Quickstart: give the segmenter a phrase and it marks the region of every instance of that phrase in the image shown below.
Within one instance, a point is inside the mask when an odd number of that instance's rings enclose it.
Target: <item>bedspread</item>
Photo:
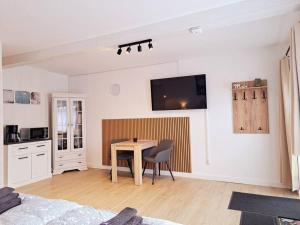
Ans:
[[[22,204],[0,215],[0,224],[3,225],[98,225],[102,222],[106,221],[110,219],[116,215],[116,213],[106,210],[96,209],[91,207],[85,206],[72,202],[64,200],[48,199],[36,196],[31,195],[27,195],[19,194],[22,200]],[[172,222],[165,220],[143,217],[145,223],[151,225],[180,225],[180,224]]]

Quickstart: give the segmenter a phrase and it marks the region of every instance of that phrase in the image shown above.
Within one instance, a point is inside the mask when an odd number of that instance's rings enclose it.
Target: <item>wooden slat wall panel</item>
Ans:
[[[175,147],[172,155],[170,164],[173,171],[184,172],[191,173],[191,160],[190,137],[190,130],[189,117],[169,117],[165,118],[149,118],[127,119],[108,119],[102,120],[102,141],[103,145],[102,158],[104,165],[110,165],[110,143],[112,139],[139,137],[139,139],[159,140],[166,139],[172,139],[175,143]],[[118,162],[118,166],[127,166],[125,162]],[[162,165],[162,170],[166,170],[166,165]]]

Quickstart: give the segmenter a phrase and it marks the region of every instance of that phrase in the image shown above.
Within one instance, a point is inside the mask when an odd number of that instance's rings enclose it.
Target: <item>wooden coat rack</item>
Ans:
[[[267,80],[261,80],[259,85],[254,81],[234,82],[232,85],[233,117],[234,133],[269,133],[268,103]]]

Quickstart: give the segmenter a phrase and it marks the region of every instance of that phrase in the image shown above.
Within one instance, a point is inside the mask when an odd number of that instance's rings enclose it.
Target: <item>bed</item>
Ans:
[[[45,198],[29,195],[19,194],[22,200],[22,204],[16,207],[11,209],[0,215],[0,224],[3,225],[98,225],[102,222],[106,221],[115,216],[116,214],[110,211],[105,210],[101,210],[86,206],[80,205],[76,203],[64,200],[45,199]],[[180,224],[164,220],[157,219],[145,217],[143,217],[144,224],[155,225],[180,225]]]

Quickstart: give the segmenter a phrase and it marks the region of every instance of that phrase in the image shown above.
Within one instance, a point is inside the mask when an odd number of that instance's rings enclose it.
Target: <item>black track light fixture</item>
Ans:
[[[152,42],[149,42],[148,46],[150,51],[153,49],[153,45]]]
[[[118,55],[121,55],[122,51],[122,49],[120,47],[117,52]]]
[[[137,50],[138,48],[138,52],[142,52],[142,47],[139,43]]]
[[[131,51],[131,46],[128,46],[127,50],[126,51],[126,52],[128,55]]]
[[[124,44],[118,46],[119,48],[117,52],[118,55],[121,55],[122,51],[122,48],[126,48],[126,52],[128,55],[131,51],[131,46],[138,45],[137,48],[138,52],[142,52],[142,44],[144,44],[148,43],[149,50],[153,50],[152,39],[145,39],[147,40],[138,41],[130,43]]]

